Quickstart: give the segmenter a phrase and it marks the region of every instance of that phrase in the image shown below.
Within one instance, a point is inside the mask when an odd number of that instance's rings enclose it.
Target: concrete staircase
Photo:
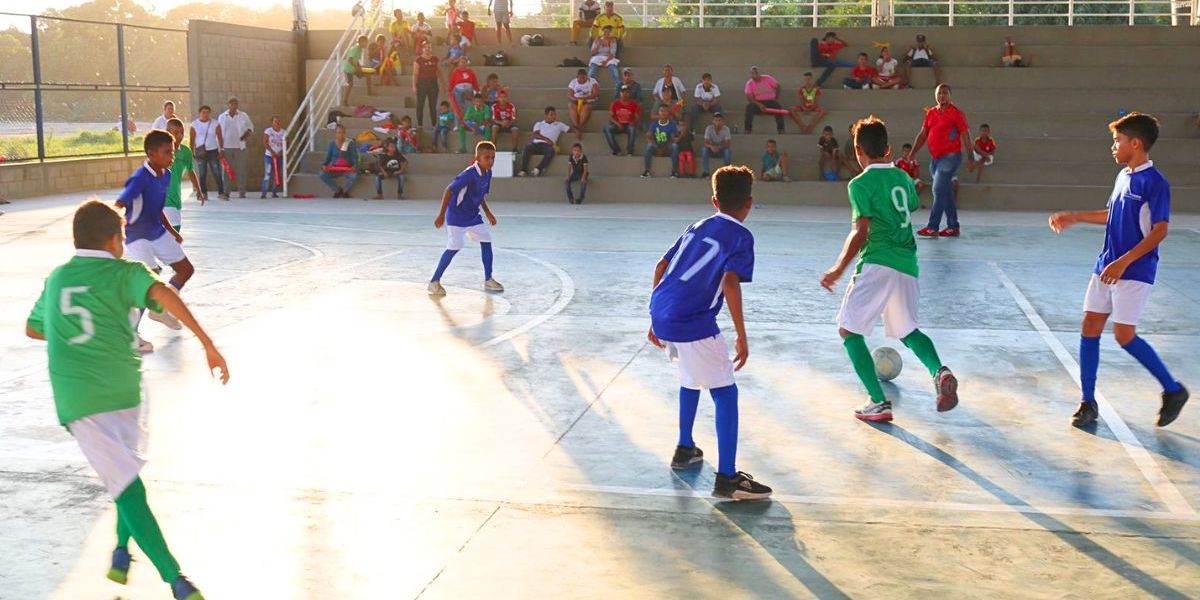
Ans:
[[[926,33],[942,58],[944,80],[953,86],[955,103],[966,112],[972,128],[988,122],[999,144],[996,162],[976,184],[974,174],[961,172],[960,204],[965,207],[996,209],[1092,208],[1103,204],[1117,169],[1108,152],[1111,139],[1106,127],[1121,109],[1149,112],[1158,116],[1163,131],[1151,155],[1172,183],[1174,209],[1200,212],[1200,130],[1195,125],[1195,112],[1200,106],[1200,73],[1194,69],[1194,49],[1200,42],[1200,31],[1182,27],[1131,27],[1019,28],[961,27],[934,29],[850,29],[839,32],[851,45],[842,54],[848,59],[861,50],[875,56],[872,41],[891,42],[900,53],[918,33]],[[621,65],[631,67],[647,93],[661,73],[661,64],[671,63],[690,92],[703,72],[710,72],[722,90],[727,123],[742,129],[745,103],[742,91],[751,64],[781,80],[785,104],[794,104],[801,76],[809,68],[808,39],[823,32],[805,29],[632,29]],[[560,120],[568,121],[565,85],[576,69],[556,67],[566,56],[587,60],[586,49],[566,45],[567,30],[514,30],[514,38],[526,33],[542,33],[547,47],[506,47],[512,67],[485,67],[482,56],[496,50],[491,31],[480,30],[482,45],[469,50],[480,79],[497,72],[519,110],[522,145],[546,105],[558,106]],[[643,136],[635,142],[638,156],[612,156],[600,132],[607,119],[614,84],[600,72],[601,100],[584,130],[583,143],[591,163],[590,202],[700,202],[711,193],[707,181],[667,178],[669,159],[654,158],[654,178],[641,179]],[[791,183],[759,184],[754,194],[760,202],[838,206],[845,204],[845,184],[818,181],[816,135],[803,135],[789,118],[785,133],[775,134],[773,119],[758,116],[752,135],[740,131],[734,138],[734,162],[757,168],[766,139],[775,139],[790,158]],[[821,103],[831,111],[822,124],[831,125],[841,142],[853,120],[872,113],[888,121],[894,150],[916,137],[925,107],[933,106],[931,70],[915,69],[913,90],[842,90],[839,81],[849,73],[840,68],[826,84]],[[437,198],[450,178],[469,163],[469,154],[418,153],[411,156],[406,197]],[[494,179],[492,199],[563,201],[564,159],[558,157],[540,178]],[[343,112],[350,114],[358,103],[417,117],[410,87],[411,65],[405,65],[399,87],[376,86],[372,96],[358,83]],[[1023,54],[1033,57],[1033,68],[1003,69],[996,66],[1004,35],[1014,35]],[[316,73],[336,38],[336,32],[312,32],[309,36],[309,77]],[[292,191],[329,194],[314,174],[300,173],[291,182]],[[308,173],[315,173],[331,133],[317,137],[317,151],[304,158]],[[357,197],[374,194],[374,177],[363,176],[353,190]],[[351,136],[375,125],[368,119],[345,118]],[[576,140],[569,133],[558,141],[565,152]],[[921,151],[922,174],[927,179],[928,153]],[[500,150],[509,150],[508,137],[501,135]],[[697,124],[698,136],[708,121],[703,115]],[[422,144],[429,145],[429,129],[424,130]]]

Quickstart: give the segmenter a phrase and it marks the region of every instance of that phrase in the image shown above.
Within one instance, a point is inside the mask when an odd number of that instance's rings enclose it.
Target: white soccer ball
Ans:
[[[397,159],[393,159],[388,161],[386,165],[386,169],[390,171],[395,171],[399,169],[400,165],[399,161]]]
[[[882,381],[890,381],[896,378],[900,374],[903,364],[900,356],[898,352],[892,348],[888,347],[879,347],[873,353],[873,358],[877,377]]]
[[[522,46],[529,46],[532,38],[530,34],[525,34],[520,38],[520,42]]]

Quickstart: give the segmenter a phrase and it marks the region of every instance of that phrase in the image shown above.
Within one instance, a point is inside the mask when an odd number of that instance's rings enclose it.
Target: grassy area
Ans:
[[[118,154],[124,151],[120,132],[114,131],[104,132],[84,132],[68,136],[47,136],[45,140],[46,158],[55,158],[86,155],[105,154]],[[0,138],[0,155],[7,160],[37,159],[37,141],[35,135]],[[142,136],[130,137],[130,148],[141,148]]]

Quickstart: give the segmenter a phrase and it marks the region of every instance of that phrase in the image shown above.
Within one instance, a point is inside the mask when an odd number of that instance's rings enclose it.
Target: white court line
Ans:
[[[1162,471],[1153,458],[1104,396],[1098,390],[1095,395],[1101,417],[1159,497],[1172,513],[1179,515],[1197,515],[1196,510],[1191,506],[1173,483]],[[1077,385],[1081,385],[1079,365],[1059,339],[1055,336],[1030,302],[996,262],[989,261],[989,265],[1021,309]]]
[[[568,273],[559,266],[516,250],[504,249],[505,252],[514,254],[541,265],[556,275],[559,279],[561,288],[557,299],[546,311],[516,328],[479,344],[479,348],[488,348],[523,334],[539,326],[562,311],[572,301],[575,291],[575,283]]]
[[[961,512],[1025,514],[1041,514],[1048,515],[1193,521],[1200,521],[1200,516],[1194,513],[1182,514],[1171,512],[1083,508],[1078,507],[966,503],[900,500],[884,498],[869,498],[772,494],[771,500],[784,503],[841,507],[872,508],[882,507],[904,509]],[[658,489],[584,484],[580,485],[564,484],[563,488],[575,491],[597,493],[655,497],[679,498],[712,499],[710,493],[692,489]]]

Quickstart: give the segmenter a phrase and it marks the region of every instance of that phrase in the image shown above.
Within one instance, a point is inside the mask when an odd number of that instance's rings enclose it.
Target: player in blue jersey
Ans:
[[[1170,185],[1150,160],[1149,151],[1159,136],[1158,121],[1152,116],[1134,112],[1108,125],[1113,137],[1112,155],[1116,163],[1126,165],[1118,174],[1106,209],[1095,211],[1059,212],[1050,217],[1050,227],[1058,233],[1079,222],[1106,226],[1104,242],[1085,296],[1080,347],[1080,376],[1082,402],[1072,417],[1072,424],[1078,427],[1094,424],[1098,416],[1095,391],[1099,360],[1099,341],[1105,325],[1111,314],[1114,338],[1156,378],[1164,388],[1157,426],[1166,426],[1176,419],[1189,397],[1188,390],[1175,379],[1150,345],[1137,335],[1136,327],[1154,284],[1159,256],[1158,247],[1167,236],[1170,213]]]
[[[174,159],[174,138],[169,132],[155,129],[144,137],[144,150],[147,156],[146,162],[129,177],[116,203],[117,207],[125,210],[126,257],[144,264],[156,273],[161,271],[159,263],[170,265],[174,273],[169,282],[178,292],[195,272],[181,245],[183,239],[164,213],[164,209],[171,179],[170,167]],[[182,329],[179,321],[167,313],[152,311],[149,317],[175,330]],[[153,352],[153,345],[137,335],[138,349],[142,353]]]
[[[446,292],[440,281],[443,274],[468,237],[480,243],[484,274],[483,290],[490,292],[504,292],[503,286],[492,277],[493,254],[490,231],[483,221],[484,214],[492,227],[498,222],[485,201],[489,191],[496,151],[495,144],[482,140],[476,145],[474,162],[455,177],[446,189],[434,224],[436,228],[447,227],[448,242],[427,289],[431,296],[444,296]]]
[[[671,465],[674,469],[684,469],[703,462],[703,452],[693,443],[692,434],[701,389],[708,389],[715,404],[719,459],[713,496],[738,500],[763,499],[769,497],[773,490],[735,468],[738,427],[738,392],[733,373],[744,366],[749,354],[743,315],[741,284],[752,280],[754,262],[753,235],[742,223],[752,209],[753,170],[743,166],[725,166],[712,175],[713,203],[718,213],[690,226],[658,262],[655,268],[650,306],[651,326],[647,339],[679,362],[680,398],[679,439]],[[716,321],[724,298],[727,302],[736,333],[735,356],[732,362]]]

